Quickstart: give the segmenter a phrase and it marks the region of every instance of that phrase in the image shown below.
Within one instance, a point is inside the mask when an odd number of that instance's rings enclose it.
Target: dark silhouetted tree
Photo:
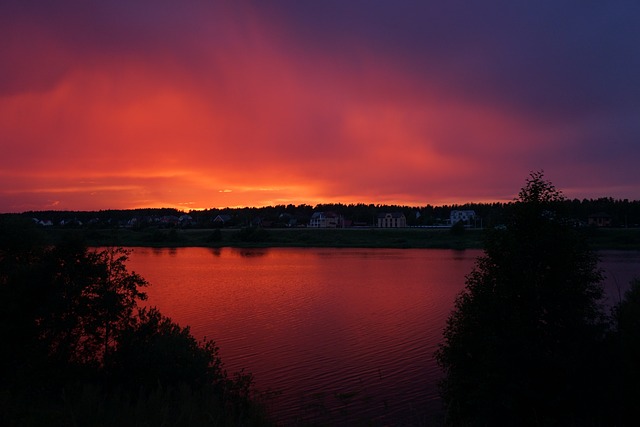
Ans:
[[[475,268],[467,277],[465,289],[457,298],[444,332],[444,341],[435,355],[445,374],[440,388],[447,408],[447,420],[454,425],[540,425],[576,423],[594,417],[591,397],[601,341],[606,325],[599,302],[602,296],[601,277],[595,254],[589,250],[583,238],[557,214],[564,196],[539,172],[533,172],[514,203],[512,216],[505,229],[494,229],[488,234],[484,255],[477,260]]]
[[[212,341],[199,342],[191,335],[188,327],[183,328],[164,316],[156,308],[146,309],[141,310],[132,323],[120,334],[118,348],[111,359],[109,368],[120,383],[130,383],[134,388],[140,385],[154,385],[158,383],[168,386],[176,386],[184,383],[194,387],[200,387],[206,384],[219,383],[225,377],[218,354],[218,349]]]
[[[0,216],[0,339],[3,344],[0,350],[0,412],[2,425],[176,425],[268,425],[268,421],[252,399],[252,377],[248,374],[226,375],[213,340],[196,341],[187,328],[180,327],[154,309],[140,308],[137,303],[146,298],[141,289],[148,284],[143,278],[125,267],[129,251],[119,248],[89,250],[82,241],[70,234],[59,244],[53,246],[40,243],[30,226],[8,222]],[[34,239],[25,242],[25,235]]]
[[[3,348],[2,357],[9,372],[22,374],[21,368],[31,372],[34,365],[63,374],[64,370],[72,366],[85,366],[101,367],[117,345],[118,334],[134,320],[138,301],[147,298],[141,290],[147,283],[142,277],[126,269],[127,251],[120,248],[111,248],[97,251],[87,249],[82,240],[70,233],[59,244],[52,246],[32,242],[23,247],[12,244],[13,239],[3,241],[0,250],[0,294],[2,301],[0,312],[0,336],[7,345]]]
[[[615,408],[613,420],[617,421],[616,425],[635,425],[637,421],[637,407],[640,397],[640,278],[632,281],[630,289],[626,292],[622,301],[613,310],[614,329],[612,333],[612,351],[610,359],[616,363],[611,363],[614,373],[614,381],[611,388],[611,400],[610,405]]]
[[[200,393],[204,392],[217,408],[222,408],[228,419],[235,419],[251,406],[253,395],[253,378],[251,374],[237,373],[230,378],[224,368],[214,341],[205,339],[199,342],[191,335],[188,327],[181,327],[163,315],[155,308],[139,310],[133,322],[120,334],[117,349],[114,353],[107,368],[112,381],[132,391],[137,391],[139,387],[152,388],[159,386],[172,388],[187,386],[190,390]]]
[[[138,300],[144,300],[147,296],[139,289],[147,285],[146,281],[138,275],[126,270],[127,251],[121,248],[110,248],[98,251],[90,251],[80,242],[66,241],[50,250],[46,259],[45,273],[41,291],[47,295],[48,301],[34,320],[38,324],[40,340],[47,345],[49,353],[61,361],[103,366],[116,345],[118,334],[132,322]]]

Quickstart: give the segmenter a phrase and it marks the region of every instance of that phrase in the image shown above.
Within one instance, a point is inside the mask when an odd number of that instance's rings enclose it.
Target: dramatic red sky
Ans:
[[[79,210],[150,207],[200,208],[333,202],[417,205],[511,200],[532,170],[541,170],[568,197],[603,197],[640,199],[640,1],[593,2],[556,0],[531,2],[497,1],[270,1],[66,0],[62,1],[0,0],[0,213],[50,209]]]

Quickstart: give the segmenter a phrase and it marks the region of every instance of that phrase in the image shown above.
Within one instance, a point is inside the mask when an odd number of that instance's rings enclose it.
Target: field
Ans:
[[[187,247],[191,246],[214,247],[356,247],[379,248],[440,248],[461,249],[482,248],[485,231],[477,229],[468,229],[458,233],[452,233],[449,229],[419,228],[386,229],[370,228],[326,229],[301,228],[289,229],[165,229],[149,228],[141,230],[122,228],[109,229],[48,229],[47,234],[52,241],[66,233],[80,233],[91,246],[116,246],[133,247],[137,246],[156,247]],[[586,234],[591,245],[595,249],[640,250],[640,228],[595,229],[591,228],[580,231]]]

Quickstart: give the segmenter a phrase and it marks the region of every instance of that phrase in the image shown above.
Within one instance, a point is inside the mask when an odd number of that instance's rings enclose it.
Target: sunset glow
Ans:
[[[0,9],[0,212],[53,209],[78,210],[151,207],[175,207],[185,210],[217,207],[336,202],[417,205],[511,200],[530,171],[541,169],[568,197],[603,197],[640,199],[640,49],[640,8],[633,2],[608,2],[596,5],[568,2],[465,6],[423,2],[262,2],[6,1]]]

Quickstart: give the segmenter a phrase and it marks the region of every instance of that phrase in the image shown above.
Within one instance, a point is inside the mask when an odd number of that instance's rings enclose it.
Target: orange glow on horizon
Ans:
[[[417,205],[511,200],[530,171],[544,169],[559,188],[572,188],[580,196],[640,196],[638,186],[620,178],[615,182],[604,182],[611,169],[598,169],[588,160],[595,148],[581,149],[581,143],[599,130],[597,121],[582,123],[530,114],[528,108],[517,108],[502,98],[477,95],[504,90],[499,87],[467,87],[461,79],[457,56],[451,64],[434,61],[426,65],[409,56],[354,38],[329,48],[313,38],[307,42],[291,37],[292,24],[247,5],[224,5],[218,7],[192,6],[180,11],[186,14],[184,32],[166,39],[164,33],[133,32],[132,40],[103,39],[94,34],[84,40],[69,35],[49,18],[21,16],[6,23],[7,38],[1,42],[0,57],[8,67],[5,87],[0,82],[0,212],[49,209],[85,210],[166,206],[192,209],[283,204],[358,203]],[[205,25],[216,11],[228,17],[215,25]],[[151,14],[146,24],[157,30]],[[101,20],[103,32],[114,30]],[[483,73],[470,67],[469,76]]]

